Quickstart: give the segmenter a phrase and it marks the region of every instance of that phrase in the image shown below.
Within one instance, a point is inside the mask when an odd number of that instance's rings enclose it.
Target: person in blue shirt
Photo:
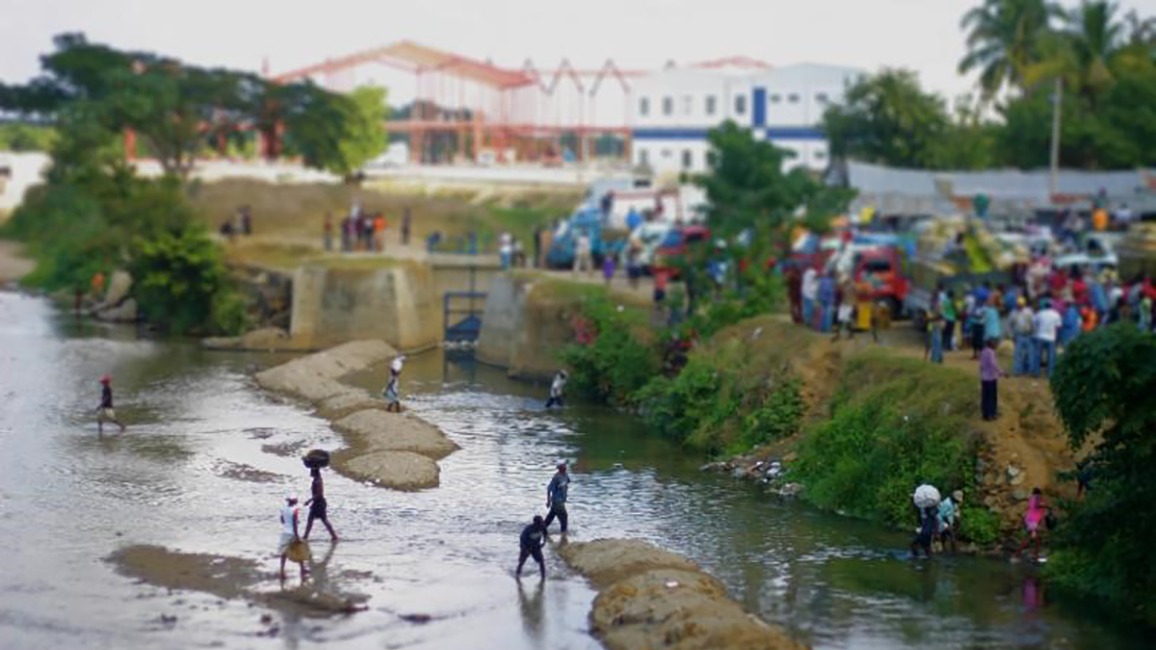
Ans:
[[[1074,340],[1081,330],[1082,320],[1079,310],[1075,302],[1069,301],[1066,306],[1062,318],[1062,323],[1060,335],[1060,340],[1061,346],[1065,347]]]
[[[566,534],[568,527],[568,514],[566,508],[570,478],[567,472],[567,462],[559,461],[556,466],[557,472],[549,483],[546,490],[547,494],[546,505],[549,510],[543,526],[547,529],[556,517],[559,521],[562,533]]]
[[[990,283],[984,281],[984,283],[974,289],[974,295],[977,305],[986,305],[991,294]]]
[[[1001,326],[1001,320],[999,311],[993,300],[989,300],[983,309],[982,313],[984,336],[984,341],[1000,341],[1002,337]]]
[[[820,331],[827,334],[831,331],[834,314],[836,294],[836,290],[835,281],[831,273],[825,271],[819,281],[818,294],[817,298],[822,311]]]
[[[633,231],[641,225],[642,221],[642,217],[632,205],[626,217],[626,224],[628,231]]]

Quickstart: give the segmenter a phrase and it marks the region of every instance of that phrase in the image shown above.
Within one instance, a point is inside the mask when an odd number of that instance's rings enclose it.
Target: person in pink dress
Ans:
[[[1028,534],[1016,551],[1013,558],[1018,558],[1029,545],[1033,544],[1033,560],[1039,561],[1040,551],[1042,540],[1042,534],[1041,527],[1044,523],[1049,509],[1044,500],[1039,487],[1033,489],[1024,518],[1025,527]]]

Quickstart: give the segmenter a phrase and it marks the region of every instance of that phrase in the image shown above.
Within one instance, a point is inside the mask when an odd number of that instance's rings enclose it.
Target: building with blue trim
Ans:
[[[793,156],[786,164],[788,168],[800,165],[820,171],[828,166],[827,141],[818,126],[826,106],[842,101],[846,86],[865,72],[859,69],[819,64],[800,64],[751,72],[751,68],[695,68],[671,69],[641,78],[634,83],[632,116],[633,164],[649,166],[657,174],[706,171],[708,147],[706,136],[708,131],[728,119],[750,129],[755,137],[767,140],[791,152]]]

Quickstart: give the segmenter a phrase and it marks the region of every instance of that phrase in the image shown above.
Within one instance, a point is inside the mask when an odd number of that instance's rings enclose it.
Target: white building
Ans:
[[[693,68],[668,70],[641,78],[633,84],[633,164],[646,164],[658,174],[686,171],[694,173],[707,171],[707,132],[727,119],[752,130],[753,134],[795,154],[787,163],[788,168],[801,165],[821,171],[828,165],[827,143],[818,126],[828,104],[841,102],[847,85],[864,73],[857,69],[830,65],[800,64],[752,72],[750,68]]]

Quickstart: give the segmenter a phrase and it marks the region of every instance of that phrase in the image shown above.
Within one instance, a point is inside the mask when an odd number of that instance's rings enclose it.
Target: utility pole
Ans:
[[[1055,81],[1055,87],[1053,95],[1053,116],[1050,159],[1050,194],[1054,197],[1058,192],[1059,151],[1061,124],[1061,111],[1063,87],[1062,78],[1057,77]]]

